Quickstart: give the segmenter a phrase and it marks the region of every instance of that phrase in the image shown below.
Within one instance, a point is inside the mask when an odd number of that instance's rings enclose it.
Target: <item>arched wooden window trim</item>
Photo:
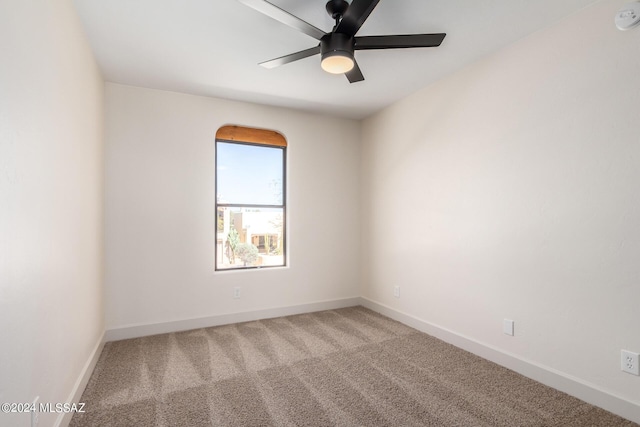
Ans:
[[[287,143],[285,137],[277,131],[245,127],[234,125],[227,125],[218,129],[216,133],[216,139],[221,140],[243,142],[282,147],[286,147]]]

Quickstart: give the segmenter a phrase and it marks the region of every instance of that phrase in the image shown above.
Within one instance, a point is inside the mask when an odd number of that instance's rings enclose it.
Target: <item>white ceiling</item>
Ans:
[[[352,84],[343,76],[327,74],[321,70],[318,55],[273,69],[260,68],[257,63],[318,45],[316,40],[261,14],[236,0],[74,0],[94,53],[107,81],[131,85],[287,107],[359,119],[369,115],[477,59],[545,27],[598,0],[381,0],[357,35],[377,35],[446,32],[447,36],[439,48],[368,51],[356,51],[356,57],[366,81]],[[331,31],[333,22],[325,10],[325,0],[271,0],[274,4],[325,31]]]

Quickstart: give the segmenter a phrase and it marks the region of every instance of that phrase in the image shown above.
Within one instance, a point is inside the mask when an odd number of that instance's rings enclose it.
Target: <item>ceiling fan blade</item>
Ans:
[[[335,32],[346,34],[352,36],[356,34],[370,14],[379,2],[379,0],[353,0],[336,28]]]
[[[318,40],[319,40],[326,34],[323,31],[304,21],[271,3],[265,0],[238,0],[242,3],[278,21],[288,26],[298,30]]]
[[[355,37],[355,50],[382,49],[408,48],[427,47],[436,47],[441,44],[446,35],[445,33],[440,33],[436,34],[424,34],[402,35],[372,36]]]
[[[320,44],[318,46],[298,52],[281,57],[271,60],[260,63],[259,65],[269,69],[273,68],[315,55],[320,53]]]
[[[345,74],[348,79],[350,83],[354,83],[365,80],[363,75],[357,63],[354,58],[354,66],[349,72],[345,73]]]

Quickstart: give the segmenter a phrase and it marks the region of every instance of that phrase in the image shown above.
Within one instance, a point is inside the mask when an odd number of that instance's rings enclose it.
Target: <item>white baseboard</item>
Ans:
[[[318,311],[350,307],[360,305],[361,299],[358,297],[325,301],[299,305],[220,315],[151,324],[141,324],[106,330],[105,338],[106,342],[154,335],[217,326],[235,323],[266,319]]]
[[[66,400],[66,403],[79,403],[82,395],[92,374],[100,356],[105,343],[105,332],[100,337],[77,379],[69,396]],[[55,427],[65,427],[69,425],[73,415],[71,412],[67,413],[61,412],[58,416],[54,424]]]
[[[640,424],[640,406],[623,398],[600,389],[595,385],[551,368],[522,358],[447,329],[363,297],[360,297],[360,305],[456,346],[521,374],[534,380],[575,397],[632,421]]]

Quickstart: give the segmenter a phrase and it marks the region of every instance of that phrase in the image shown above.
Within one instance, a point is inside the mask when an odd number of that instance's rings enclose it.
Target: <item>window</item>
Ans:
[[[225,126],[220,128],[216,134],[216,233],[215,266],[217,270],[276,267],[285,265],[286,208],[285,210],[286,188],[285,170],[286,164],[286,140],[279,132],[233,126]]]

